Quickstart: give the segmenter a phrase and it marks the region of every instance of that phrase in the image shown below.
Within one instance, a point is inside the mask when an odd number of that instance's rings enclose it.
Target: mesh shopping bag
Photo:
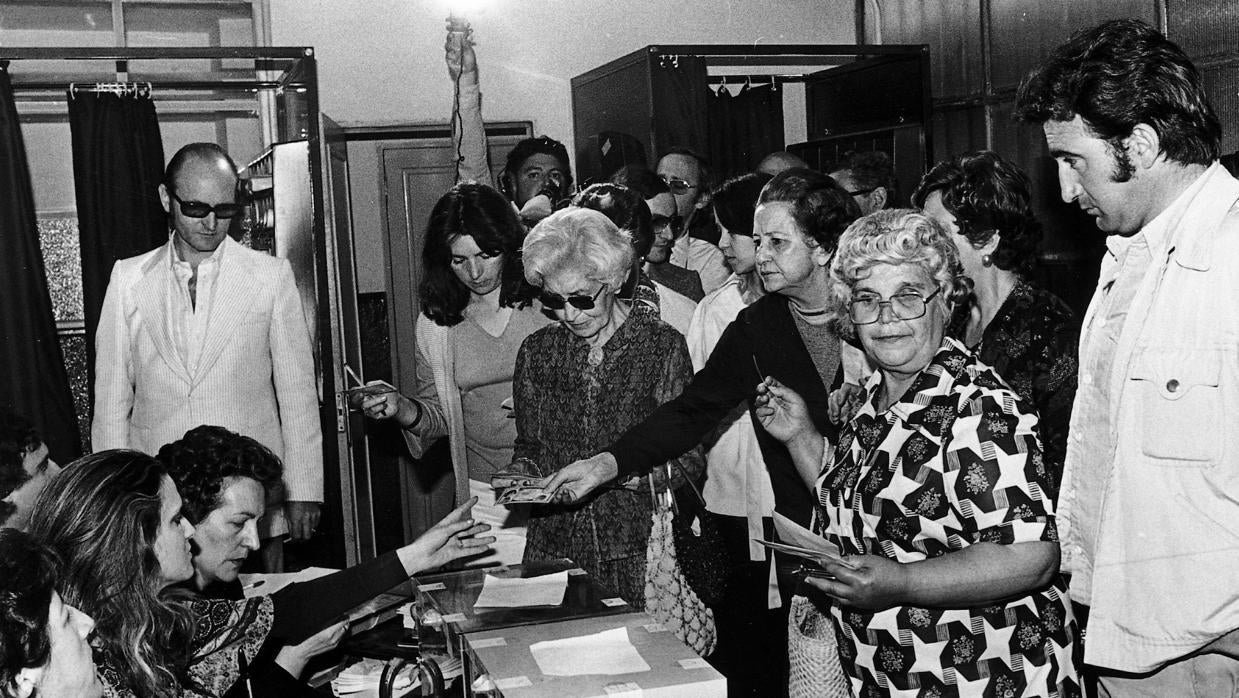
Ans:
[[[669,490],[653,494],[655,503],[647,552],[645,579],[646,612],[703,657],[713,652],[716,644],[716,631],[712,611],[705,605],[688,584],[678,564],[672,525],[674,513]]]
[[[797,595],[792,598],[789,610],[789,633],[788,640],[790,665],[789,686],[789,698],[852,698],[849,680],[842,667],[838,652],[833,622],[808,598]]]

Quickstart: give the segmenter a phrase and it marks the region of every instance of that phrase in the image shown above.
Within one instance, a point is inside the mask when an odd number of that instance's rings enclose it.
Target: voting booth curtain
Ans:
[[[76,200],[80,240],[83,294],[89,371],[93,390],[94,366],[94,338],[110,274],[115,261],[146,252],[166,242],[168,233],[167,216],[160,203],[158,188],[163,176],[164,156],[159,125],[150,92],[133,91],[119,93],[71,91],[68,98]]]
[[[39,431],[54,460],[65,464],[81,455],[81,444],[71,391],[56,327],[39,239],[30,173],[7,64],[0,63],[0,238],[5,248],[0,257],[0,405],[30,420]]]

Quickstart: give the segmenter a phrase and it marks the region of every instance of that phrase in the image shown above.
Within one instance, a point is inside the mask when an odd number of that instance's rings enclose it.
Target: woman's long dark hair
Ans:
[[[154,698],[179,695],[179,686],[185,685],[194,625],[189,606],[172,591],[164,591],[154,545],[161,525],[161,486],[167,471],[153,458],[137,451],[111,450],[85,456],[67,466],[59,475],[51,480],[38,498],[29,526],[29,534],[55,551],[63,562],[61,592],[63,600],[93,617],[96,622],[95,634],[108,663],[136,695]]]
[[[504,256],[500,296],[500,306],[518,308],[528,306],[537,291],[525,282],[520,257],[525,230],[510,202],[491,187],[473,182],[457,184],[439,199],[432,211],[427,225],[423,253],[424,278],[419,289],[423,313],[437,324],[450,327],[461,322],[472,292],[457,277],[451,267],[451,241],[462,235],[471,236],[481,251]]]

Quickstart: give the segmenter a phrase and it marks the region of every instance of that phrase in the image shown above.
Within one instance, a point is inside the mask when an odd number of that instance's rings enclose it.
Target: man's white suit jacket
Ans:
[[[218,425],[260,441],[284,461],[287,501],[323,501],[322,440],[311,341],[289,261],[256,252],[226,237],[198,368],[191,376],[171,337],[165,296],[176,282],[170,263],[172,241],[148,253],[116,262],[113,268],[96,335],[95,401],[92,428],[93,449],[130,448],[152,454],[198,425]]]

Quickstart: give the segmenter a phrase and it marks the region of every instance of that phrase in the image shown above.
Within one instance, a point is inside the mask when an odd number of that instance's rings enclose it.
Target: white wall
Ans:
[[[345,125],[391,123],[445,123],[449,117],[452,95],[443,58],[444,20],[453,6],[471,21],[475,30],[484,98],[484,116],[488,121],[531,120],[535,130],[571,144],[570,78],[651,43],[854,43],[854,0],[270,0],[272,44],[314,46],[318,61],[321,110]]]

